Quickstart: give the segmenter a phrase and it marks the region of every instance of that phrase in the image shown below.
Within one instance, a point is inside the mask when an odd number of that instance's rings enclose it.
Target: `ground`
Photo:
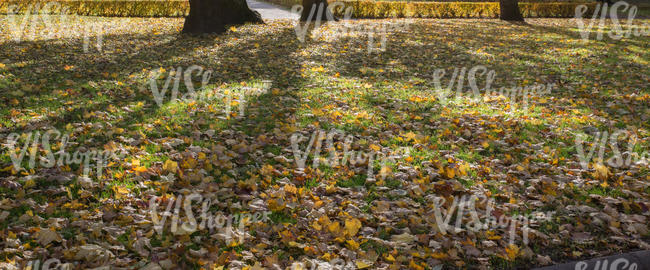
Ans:
[[[78,18],[84,21],[53,22],[73,31],[54,33],[64,39],[46,39],[41,31],[18,42],[5,34],[0,38],[0,100],[7,105],[0,109],[0,128],[3,144],[14,133],[32,134],[53,129],[70,136],[67,152],[83,148],[109,151],[117,154],[98,177],[94,166],[86,179],[78,162],[59,166],[28,166],[29,152],[19,171],[15,170],[7,147],[3,147],[0,177],[0,234],[5,241],[0,259],[10,263],[53,258],[87,267],[100,265],[198,268],[289,265],[309,259],[325,262],[339,258],[360,268],[432,269],[441,264],[451,267],[525,268],[649,248],[648,224],[650,189],[647,163],[608,166],[592,161],[583,169],[575,140],[580,132],[594,135],[596,131],[626,130],[639,139],[633,144],[621,135],[621,151],[648,152],[650,39],[632,36],[621,40],[582,40],[575,22],[567,19],[528,19],[529,26],[479,19],[359,21],[356,25],[399,24],[404,28],[389,28],[384,52],[368,51],[368,36],[344,31],[345,22],[329,23],[301,43],[291,21],[233,27],[224,35],[181,36],[182,19]],[[160,234],[154,227],[153,204],[159,213],[176,198],[194,193],[214,200],[208,211],[225,215],[271,211],[267,220],[246,224],[244,236],[231,238],[224,232],[174,230],[167,225]],[[449,213],[454,224],[453,199],[472,194],[494,199],[493,217],[546,213],[545,218],[532,219],[528,233],[518,228],[511,238],[507,228],[489,226],[485,229],[442,232],[435,212]],[[434,71],[446,69],[445,86],[455,68],[471,68],[480,64],[497,73],[491,89],[538,84],[555,84],[550,93],[519,97],[485,93],[485,82],[480,80],[478,99],[465,91],[456,99],[445,98],[435,86]],[[356,153],[383,153],[394,158],[387,163],[374,160],[369,174],[367,162],[328,164],[329,152],[324,141],[319,165],[310,154],[303,169],[299,168],[291,137],[298,132],[308,139],[319,130],[327,134],[335,128],[350,138]],[[214,70],[207,86],[198,90],[202,77],[192,76],[199,98],[170,102],[170,90],[158,105],[149,79],[153,70],[161,73],[155,91],[160,91],[170,70],[194,65]],[[100,52],[93,37],[84,53],[81,28],[104,29]],[[343,136],[335,136],[335,153],[344,154]],[[482,216],[488,201],[478,200],[475,207]],[[59,140],[51,139],[53,152],[61,147]],[[194,213],[200,213],[200,203],[193,203]],[[188,92],[182,80],[178,92]],[[296,145],[304,152],[307,140]],[[45,156],[46,146],[35,152]]]

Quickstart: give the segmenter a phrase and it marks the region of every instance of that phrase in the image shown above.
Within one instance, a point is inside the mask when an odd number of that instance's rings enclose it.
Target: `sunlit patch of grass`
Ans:
[[[616,198],[626,198],[627,196],[619,190],[615,188],[606,187],[608,188],[601,187],[595,186],[587,190],[586,191],[587,194],[594,194],[604,196],[608,196]]]
[[[443,177],[429,180],[451,182],[462,189],[487,190],[505,203],[513,194],[498,176],[525,162],[538,165],[544,170],[531,172],[531,180],[545,174],[566,175],[561,167],[577,159],[573,134],[587,126],[601,128],[649,127],[642,119],[648,89],[640,66],[645,62],[647,39],[635,38],[611,44],[604,41],[581,41],[576,25],[564,19],[532,19],[527,26],[509,25],[493,20],[416,20],[408,33],[395,33],[385,53],[367,54],[363,39],[329,39],[298,44],[294,42],[293,24],[246,25],[220,36],[188,37],[177,35],[183,20],[160,20],[103,18],[97,20],[113,24],[138,22],[139,29],[114,28],[108,34],[121,35],[119,31],[134,34],[106,39],[107,50],[101,54],[78,55],[68,48],[49,42],[35,45],[0,43],[0,58],[10,62],[0,71],[0,88],[32,89],[25,84],[42,85],[42,89],[24,92],[24,96],[8,94],[0,99],[10,105],[0,109],[0,127],[9,132],[22,132],[51,126],[74,133],[78,142],[98,145],[113,142],[128,152],[128,156],[106,171],[103,189],[81,189],[78,184],[66,185],[66,194],[58,197],[80,200],[83,190],[91,191],[94,195],[84,210],[96,211],[105,200],[119,197],[115,189],[140,197],[142,185],[161,180],[159,175],[144,177],[126,166],[126,162],[135,159],[151,171],[169,159],[187,158],[191,145],[214,151],[218,146],[233,149],[225,140],[232,138],[243,141],[248,148],[237,154],[231,167],[214,166],[204,174],[215,178],[209,185],[233,189],[235,194],[269,194],[281,189],[288,180],[302,190],[299,200],[308,199],[311,192],[320,192],[319,185],[330,185],[364,191],[358,206],[365,214],[374,215],[372,205],[378,199],[401,201],[405,197],[389,195],[391,190],[412,188],[412,181],[387,177],[379,186],[366,181],[365,168],[347,166],[331,167],[322,163],[316,168],[306,168],[309,177],[296,181],[295,166],[267,158],[266,153],[293,159],[288,140],[292,132],[303,131],[309,126],[326,131],[338,129],[364,143],[359,151],[369,151],[370,142],[395,151],[401,147],[409,147],[410,155],[384,163],[376,158],[373,165],[375,177],[384,165],[395,173],[404,168],[418,172],[416,180],[427,179],[429,172],[421,164],[431,161],[447,168],[455,160],[470,165],[463,176]],[[519,96],[514,99],[485,95],[483,88],[477,101],[466,88],[459,99],[441,100],[433,88],[432,75],[437,68],[448,70],[482,64],[498,73],[492,89],[534,82],[559,84],[548,96],[532,96],[526,109]],[[163,67],[188,67],[192,63],[215,69],[214,78],[199,94],[199,99],[171,101],[169,91],[159,107],[149,88],[149,71]],[[558,194],[578,203],[600,207],[588,195],[626,198],[625,187],[611,181],[609,187],[591,186],[558,190]],[[239,183],[265,165],[273,166],[270,184],[258,179],[255,193],[229,184],[228,177]],[[285,209],[271,215],[273,226],[287,225],[300,231],[304,218]],[[531,266],[530,262],[508,261],[494,256],[492,267]],[[405,195],[423,207],[429,203],[425,196],[439,192],[429,186],[423,195]],[[280,258],[296,258],[295,249],[284,249],[281,245],[270,248]],[[162,247],[177,240],[172,234],[151,240],[152,247]],[[271,93],[248,93],[252,89],[260,89],[264,78],[274,79]],[[24,195],[41,205],[50,199],[39,192],[28,192]],[[380,226],[375,236],[388,241],[395,232]],[[54,211],[54,216],[69,218],[78,217],[73,210]],[[373,241],[361,242],[361,250],[382,249]],[[18,197],[18,191],[0,186],[0,191],[7,197]],[[540,231],[558,234],[557,220]],[[221,250],[242,253],[249,247],[245,244]],[[15,208],[9,219],[13,222],[27,211]],[[177,181],[166,192],[177,193],[185,181]],[[58,186],[38,181],[33,189],[45,189]],[[647,142],[640,142],[633,150],[638,153],[648,149]],[[186,250],[199,250],[205,246],[195,242],[185,246]],[[116,239],[124,245],[132,230],[128,230]],[[535,186],[529,182],[523,184],[505,183],[518,189]],[[84,232],[65,228],[64,237]],[[538,209],[555,209],[560,204],[547,203]],[[12,160],[4,153],[0,161],[8,166]],[[183,141],[170,149],[166,144],[174,139]],[[649,171],[642,169],[633,179],[647,176]],[[315,154],[310,154],[305,164],[312,167]],[[108,69],[107,74],[92,71],[98,66]],[[410,227],[408,222],[402,221],[394,225],[400,228]],[[403,138],[410,132],[418,135],[417,140]],[[427,230],[417,227],[411,233],[426,234]],[[232,114],[228,116],[224,111],[229,100]],[[476,262],[463,256],[470,269]],[[182,82],[178,92],[187,93],[187,87]],[[397,249],[395,258],[408,255]],[[246,115],[238,117],[240,103]],[[195,77],[192,81],[197,88],[201,81]],[[241,93],[247,102],[237,102]],[[330,195],[318,195],[324,202]],[[18,179],[20,185],[26,185],[25,179]],[[648,188],[634,191],[650,193]],[[490,166],[491,161],[504,166]],[[328,157],[324,149],[319,156]],[[226,130],[232,135],[221,137]]]

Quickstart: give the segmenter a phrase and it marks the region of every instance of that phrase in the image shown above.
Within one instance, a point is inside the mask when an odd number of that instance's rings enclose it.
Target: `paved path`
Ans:
[[[246,0],[250,8],[259,12],[264,20],[283,19],[298,19],[300,15],[291,13],[289,9],[274,4],[253,0]]]

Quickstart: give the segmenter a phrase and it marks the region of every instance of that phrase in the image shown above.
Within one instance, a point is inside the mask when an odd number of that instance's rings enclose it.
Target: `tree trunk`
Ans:
[[[301,13],[300,21],[338,21],[328,9],[328,4],[327,0],[302,0],[303,9]]]
[[[522,15],[521,14],[518,4],[518,0],[500,0],[500,18],[501,20],[510,21],[524,21],[524,19]]]
[[[255,23],[264,23],[259,13],[250,9],[245,0],[190,0],[190,9],[189,16],[186,18],[183,29],[183,33],[221,33],[226,31],[226,25],[240,25],[248,22]]]

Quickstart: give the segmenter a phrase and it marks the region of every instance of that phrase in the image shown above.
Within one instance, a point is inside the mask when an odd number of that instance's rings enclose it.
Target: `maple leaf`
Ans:
[[[519,249],[520,250],[518,246],[511,244],[505,248],[506,256],[506,258],[511,261],[512,261],[516,258],[519,253]]]
[[[373,144],[372,144],[368,147],[374,151],[380,151],[381,149],[381,147],[377,145]]]
[[[402,137],[403,137],[408,140],[416,140],[414,139],[418,136],[416,134],[412,132],[408,132],[408,133],[402,135]]]
[[[596,163],[594,166],[595,171],[594,171],[592,175],[597,179],[602,180],[607,180],[611,174],[607,166],[604,165],[600,163]]]
[[[163,165],[163,171],[166,172],[172,173],[176,173],[178,166],[177,162],[172,161],[172,160],[169,159],[165,161]]]
[[[357,260],[356,259],[355,264],[358,269],[364,269],[369,267],[373,265],[372,264],[367,262],[363,260]]]
[[[361,221],[355,218],[349,218],[345,220],[345,226],[346,234],[349,236],[355,236],[361,227],[362,226]]]

